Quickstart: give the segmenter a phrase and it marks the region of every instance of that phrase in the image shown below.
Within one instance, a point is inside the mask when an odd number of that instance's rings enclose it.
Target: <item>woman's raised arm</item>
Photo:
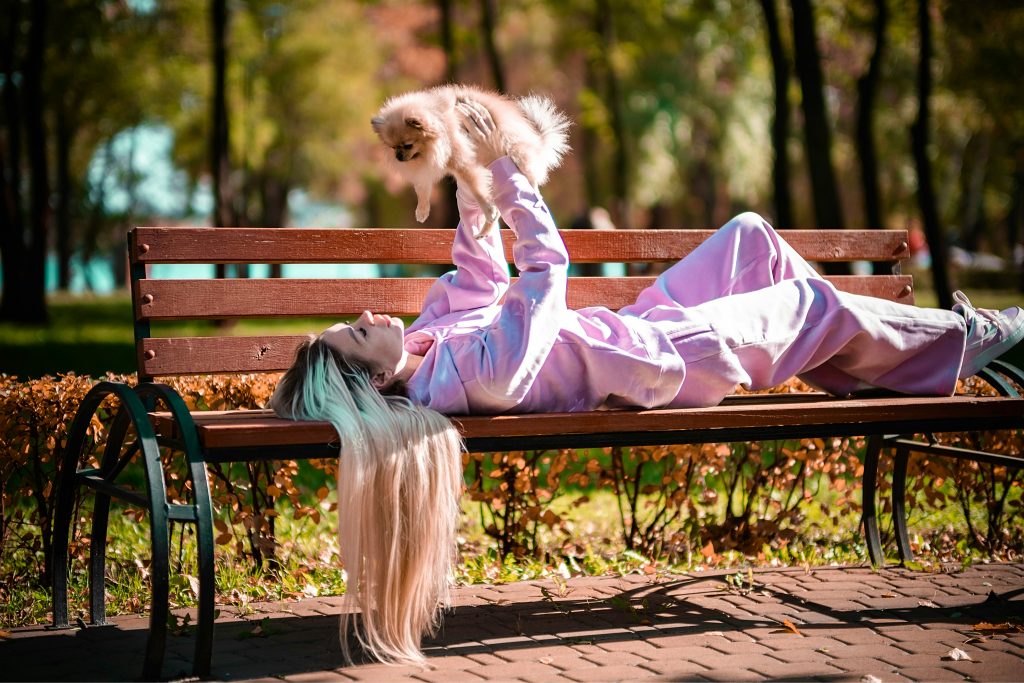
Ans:
[[[412,332],[449,313],[487,307],[497,303],[504,295],[510,282],[508,265],[505,258],[499,230],[493,229],[478,239],[473,236],[482,231],[486,218],[476,201],[468,191],[460,187],[456,195],[460,218],[452,250],[452,260],[457,269],[444,274],[433,284],[426,297],[419,317],[407,330]]]

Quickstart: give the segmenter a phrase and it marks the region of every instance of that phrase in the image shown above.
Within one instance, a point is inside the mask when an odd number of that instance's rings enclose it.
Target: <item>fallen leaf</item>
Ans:
[[[8,631],[4,630],[0,630],[0,638],[6,639],[12,637],[12,633]]]
[[[554,659],[550,656],[545,656],[538,659],[538,662],[544,664],[550,664],[553,660]]]
[[[890,592],[889,593],[885,593],[880,595],[880,597],[885,598],[894,598],[899,597],[895,594]]]
[[[701,549],[701,554],[706,558],[710,558],[715,555],[715,551],[714,547],[713,542],[709,541],[708,544]]]
[[[1014,632],[1024,632],[1024,627],[1017,624],[1012,624],[1008,622],[1004,622],[997,624],[986,622],[981,622],[974,625],[973,630],[980,632],[995,632],[999,633]]]
[[[941,658],[943,661],[973,661],[969,654],[958,648],[954,648]]]
[[[984,642],[986,642],[987,638],[980,636],[973,636],[963,641],[963,644],[974,644]]]
[[[936,608],[939,606],[932,601],[925,599],[918,599],[918,605],[923,607]]]
[[[866,674],[860,678],[860,683],[882,683],[882,679],[870,674]]]
[[[772,632],[774,633],[786,633],[786,632],[801,636],[805,635],[788,619],[783,619],[782,624],[786,627],[783,629],[778,629]]]

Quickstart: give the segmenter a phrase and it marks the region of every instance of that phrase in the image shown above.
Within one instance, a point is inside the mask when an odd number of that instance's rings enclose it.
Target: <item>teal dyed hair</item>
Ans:
[[[342,560],[348,575],[346,595],[362,615],[356,636],[365,651],[385,662],[420,662],[423,658],[419,648],[421,636],[436,631],[442,607],[446,605],[456,549],[455,541],[462,484],[462,443],[457,431],[444,415],[415,404],[403,396],[384,396],[372,385],[369,369],[350,361],[316,336],[300,345],[294,363],[283,376],[269,404],[281,418],[331,422],[341,443],[338,473],[339,538]],[[347,609],[342,614],[341,643],[346,660],[351,661],[347,635],[353,614]]]

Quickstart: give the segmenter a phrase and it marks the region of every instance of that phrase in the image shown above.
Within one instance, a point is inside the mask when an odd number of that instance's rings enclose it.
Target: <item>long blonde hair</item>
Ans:
[[[385,662],[423,662],[420,639],[438,628],[442,609],[448,605],[450,584],[456,553],[455,540],[462,487],[462,442],[456,429],[443,414],[414,404],[403,396],[384,396],[373,386],[368,369],[350,361],[316,336],[299,346],[295,361],[279,382],[269,404],[283,418],[331,422],[339,436],[338,500],[340,551],[347,574],[346,596],[361,612],[361,626],[354,631],[363,651]],[[352,662],[347,638],[353,615],[347,608],[341,616],[341,645],[346,662]]]

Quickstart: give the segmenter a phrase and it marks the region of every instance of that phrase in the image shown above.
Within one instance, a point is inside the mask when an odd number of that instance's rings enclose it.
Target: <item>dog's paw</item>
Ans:
[[[418,222],[424,222],[428,218],[430,211],[429,205],[425,206],[417,206],[415,213],[415,216]]]
[[[480,230],[475,236],[476,239],[482,239],[492,232],[498,230],[499,226],[498,222],[500,215],[496,209],[492,212],[487,212],[488,219],[485,221]]]

